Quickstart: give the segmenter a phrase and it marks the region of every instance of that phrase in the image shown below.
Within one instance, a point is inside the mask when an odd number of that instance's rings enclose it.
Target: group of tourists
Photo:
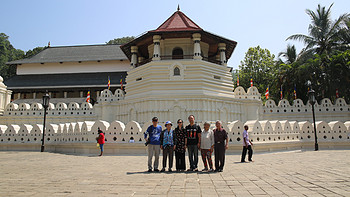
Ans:
[[[216,127],[214,130],[210,129],[210,122],[204,122],[204,129],[202,130],[199,125],[195,123],[195,118],[193,114],[188,117],[189,125],[184,127],[182,118],[177,121],[177,126],[173,131],[172,126],[173,126],[172,122],[168,121],[164,124],[166,129],[162,130],[162,128],[158,123],[158,118],[156,117],[152,118],[152,123],[145,132],[144,135],[148,149],[148,172],[164,172],[166,169],[168,160],[168,171],[172,173],[173,163],[173,155],[175,151],[176,171],[185,171],[186,169],[185,154],[187,149],[190,166],[187,171],[198,171],[198,152],[200,151],[204,167],[203,172],[222,172],[225,164],[225,152],[228,147],[228,138],[226,130],[222,126],[222,122],[218,120],[216,123]],[[249,139],[247,129],[248,131],[248,126],[244,126],[245,130],[243,134],[243,148],[241,162],[245,162],[246,151],[248,150],[248,160],[252,162],[252,143]],[[162,149],[163,155],[162,169],[158,170],[159,162],[159,156]],[[213,151],[215,155],[215,171],[212,160],[212,155]],[[155,158],[152,167],[152,161],[153,157]]]
[[[160,150],[163,150],[163,159],[161,173],[166,170],[167,159],[168,161],[168,171],[172,173],[174,153],[175,151],[176,171],[185,171],[186,169],[185,154],[187,148],[190,166],[187,171],[198,171],[198,152],[200,151],[204,167],[203,172],[222,172],[225,164],[225,152],[228,147],[228,136],[226,131],[222,126],[222,122],[218,120],[216,123],[216,127],[214,130],[210,129],[210,122],[204,122],[204,129],[202,130],[199,125],[195,123],[195,118],[193,114],[188,117],[189,124],[185,128],[183,125],[183,120],[179,119],[177,122],[177,126],[174,131],[172,128],[173,125],[171,121],[166,121],[164,131],[158,123],[158,117],[152,117],[152,123],[144,133],[144,137],[146,141],[145,145],[148,146],[148,172],[158,172]],[[246,154],[248,150],[248,161],[252,161],[253,150],[251,149],[253,144],[249,138],[247,125],[245,124],[243,134],[243,149],[241,158],[241,162],[245,162]],[[101,151],[99,156],[102,156],[104,148],[105,138],[103,131],[98,128],[98,132],[99,136],[96,139]],[[215,171],[212,160],[212,155],[213,151],[215,155]],[[152,167],[152,160],[154,156],[155,158]]]

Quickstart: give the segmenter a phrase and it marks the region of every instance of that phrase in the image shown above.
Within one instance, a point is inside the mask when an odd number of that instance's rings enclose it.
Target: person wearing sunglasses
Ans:
[[[178,126],[175,129],[174,135],[175,145],[174,147],[175,151],[176,169],[178,171],[185,171],[186,167],[185,160],[185,156],[187,140],[187,133],[183,126],[183,120],[181,119],[180,118],[177,122]]]

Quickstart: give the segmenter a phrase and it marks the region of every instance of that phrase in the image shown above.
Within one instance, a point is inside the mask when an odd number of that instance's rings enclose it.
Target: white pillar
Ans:
[[[36,92],[34,92],[33,95],[33,99],[36,99]]]
[[[131,55],[132,53],[131,58],[131,66],[136,67],[137,63],[137,57],[138,47],[136,46],[131,46]]]
[[[226,53],[225,55],[226,48],[226,44],[224,43],[219,43],[218,48],[219,46],[220,57],[221,65],[226,66],[227,66]]]
[[[67,94],[68,96],[67,92],[64,92],[64,98],[67,98]]]
[[[154,61],[161,60],[160,55],[160,42],[161,36],[158,35],[154,35],[153,37],[154,49],[153,56],[152,60]]]
[[[80,91],[80,98],[84,97],[83,96],[83,91]]]
[[[193,59],[197,59],[201,60],[202,59],[201,52],[200,42],[201,38],[201,34],[197,33],[195,33],[191,36],[193,37],[194,45],[194,54]]]
[[[17,93],[17,99],[21,99],[21,93]]]

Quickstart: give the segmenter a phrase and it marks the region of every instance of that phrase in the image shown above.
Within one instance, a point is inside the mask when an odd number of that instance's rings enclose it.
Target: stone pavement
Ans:
[[[98,157],[90,155],[70,155],[53,153],[27,152],[0,152],[0,196],[127,196],[252,196],[350,196],[350,150],[322,150],[317,152],[313,151],[298,151],[256,154],[252,157],[256,162],[248,163],[239,163],[240,155],[227,155],[224,173],[189,173],[185,172],[177,173],[147,173],[147,156],[108,156]],[[204,167],[200,159],[199,168]]]

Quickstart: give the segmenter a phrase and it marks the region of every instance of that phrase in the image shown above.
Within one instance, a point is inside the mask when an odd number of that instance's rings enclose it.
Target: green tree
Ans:
[[[48,47],[37,47],[31,50],[28,50],[25,54],[24,58],[29,58],[39,53],[45,49],[46,48]]]
[[[125,44],[135,39],[135,37],[133,36],[125,36],[127,37],[118,38],[111,40],[105,43],[108,44]]]
[[[297,54],[296,49],[294,45],[288,45],[286,51],[282,52],[281,51],[278,55],[278,57],[282,57],[285,59],[280,61],[286,64],[291,64],[295,62],[296,60],[297,62]]]
[[[339,32],[341,40],[342,41],[344,45],[349,45],[350,43],[350,17],[348,17],[348,18],[344,20],[344,26],[341,30],[340,28]]]
[[[329,98],[333,100],[336,98],[336,89],[338,89],[340,97],[343,97],[348,103],[350,100],[349,96],[350,94],[350,88],[349,90],[350,82],[350,49],[343,52],[336,52],[329,57],[324,54],[320,56],[321,55],[316,54],[313,58],[303,65],[305,76],[312,81],[312,88],[315,90],[318,101],[324,98]],[[328,69],[324,69],[319,66],[322,62],[326,62]]]
[[[14,48],[8,39],[9,39],[9,35],[8,37],[5,33],[0,33],[0,75],[6,80],[10,78],[15,75],[16,75],[16,66],[14,65],[8,65],[5,63],[12,61],[25,58],[29,58],[35,55],[45,49],[45,47],[37,47],[24,53],[22,50]]]
[[[14,48],[8,39],[9,37],[4,33],[0,33],[0,75],[6,80],[16,74],[16,67],[11,65],[6,65],[6,61],[7,62],[23,58],[24,57],[24,53],[22,50],[16,49]]]
[[[307,89],[305,83],[307,80],[311,80],[316,93],[317,99],[320,100],[327,97],[333,99],[335,98],[335,89],[337,89],[341,92],[346,93],[347,91],[342,88],[350,86],[349,80],[347,78],[349,70],[348,63],[348,52],[345,50],[349,49],[350,38],[349,29],[350,25],[349,20],[349,14],[345,13],[333,22],[331,18],[331,9],[333,5],[332,3],[328,9],[319,5],[316,11],[317,12],[307,9],[306,12],[311,18],[311,23],[308,29],[308,35],[298,34],[288,37],[287,40],[296,40],[304,42],[305,46],[298,57],[299,61],[294,62],[294,63],[286,61],[277,65],[281,71],[278,76],[283,79],[283,84],[290,89],[293,90],[292,85],[296,85],[298,98],[302,98],[305,103],[308,100],[306,95]],[[292,99],[292,95],[290,95],[290,91],[287,97],[290,101]],[[340,80],[342,84],[338,84]]]
[[[306,10],[306,13],[311,17],[311,23],[308,28],[309,35],[297,34],[291,36],[286,39],[289,40],[296,40],[304,42],[305,46],[301,53],[304,56],[310,57],[316,53],[320,55],[324,53],[329,55],[335,49],[339,49],[345,46],[341,40],[340,30],[346,28],[345,25],[346,19],[350,16],[347,13],[340,16],[337,20],[333,21],[331,19],[331,8],[333,5],[332,3],[328,9],[319,5],[315,12],[309,9]]]
[[[253,78],[253,85],[257,87],[260,93],[264,93],[267,87],[270,87],[270,89],[276,89],[276,84],[273,83],[273,77],[275,72],[274,67],[275,62],[274,60],[275,56],[267,49],[263,49],[258,46],[249,48],[246,54],[244,59],[239,66],[240,71],[239,72],[240,82],[240,86],[242,86],[246,89],[250,87],[250,79]],[[264,98],[264,96],[261,97]]]

